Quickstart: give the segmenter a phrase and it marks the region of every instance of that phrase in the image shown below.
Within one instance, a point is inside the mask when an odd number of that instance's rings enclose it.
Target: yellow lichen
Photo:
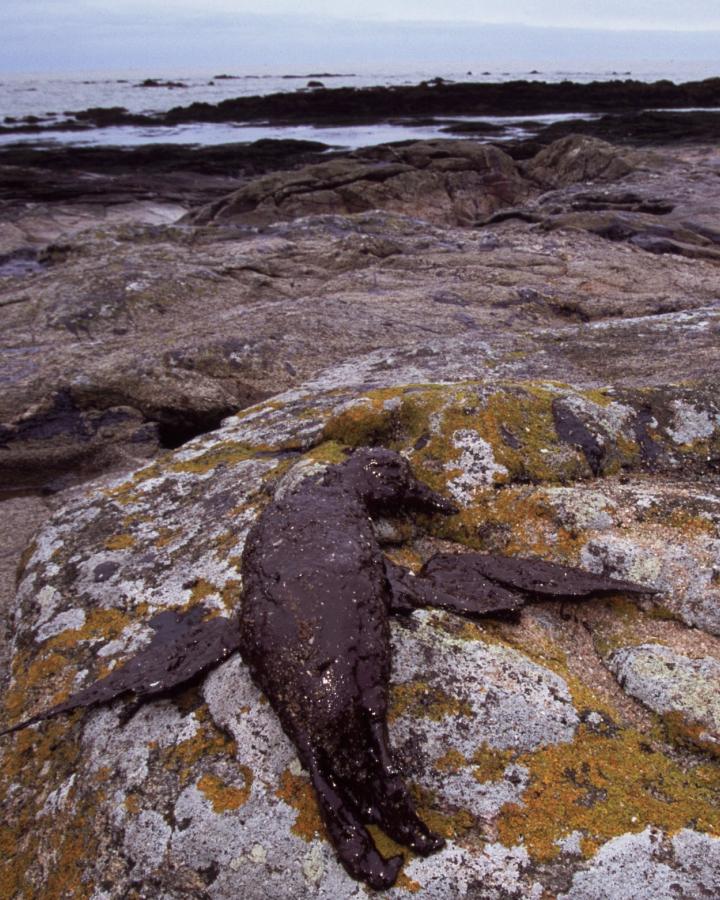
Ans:
[[[119,534],[108,538],[105,543],[105,548],[112,551],[129,549],[135,546],[136,540],[134,536],[130,534]]]
[[[219,466],[230,466],[253,457],[259,451],[265,449],[271,449],[266,447],[253,447],[234,441],[226,441],[215,445],[208,450],[188,460],[179,460],[166,467],[166,471],[176,473],[188,473],[198,475],[203,475],[213,470]]]
[[[644,736],[628,728],[615,734],[597,735],[581,725],[574,741],[518,756],[517,761],[531,772],[530,784],[522,797],[522,805],[511,804],[503,808],[498,823],[499,838],[509,847],[522,840],[535,860],[548,861],[559,854],[557,840],[570,831],[578,830],[584,834],[583,850],[589,855],[605,842],[623,833],[640,831],[651,824],[672,833],[686,826],[716,832],[720,825],[720,778],[717,770],[709,780],[706,772],[684,771],[667,756],[653,748]]]
[[[383,409],[381,404],[377,402],[356,403],[328,421],[325,426],[323,434],[326,441],[338,442],[351,446],[373,446],[388,440],[391,426],[391,413]]]
[[[442,401],[442,390],[437,386],[425,385],[420,388],[411,385],[401,388],[378,389],[369,392],[350,406],[327,421],[323,434],[324,440],[351,447],[383,444],[398,449],[412,444],[426,430],[431,413],[439,408]]]
[[[197,605],[205,598],[214,594],[218,593],[218,589],[212,584],[204,579],[200,578],[195,581],[191,590],[191,594],[188,603],[186,604],[187,608]]]
[[[229,531],[225,531],[214,540],[215,548],[215,556],[219,559],[226,559],[231,550],[238,544],[238,533],[231,528]]]
[[[447,716],[466,716],[471,717],[473,713],[471,705],[467,701],[462,701],[443,692],[440,688],[421,681],[411,681],[391,686],[388,718],[391,722],[403,715],[409,715],[416,718],[425,717],[438,721]]]
[[[161,527],[159,530],[158,535],[154,542],[155,546],[159,549],[162,549],[171,543],[182,534],[182,529],[172,529],[165,527]]]
[[[242,584],[239,580],[229,579],[222,588],[221,593],[222,602],[226,609],[231,612],[237,610],[241,601],[242,595]]]

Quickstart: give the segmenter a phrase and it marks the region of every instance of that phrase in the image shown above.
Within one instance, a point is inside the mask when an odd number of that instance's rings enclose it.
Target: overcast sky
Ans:
[[[6,11],[2,16],[11,19],[24,19],[34,14],[44,16],[49,14],[118,15],[143,16],[149,13],[160,13],[171,19],[183,13],[195,13],[205,19],[228,15],[234,18],[245,13],[260,13],[264,15],[314,15],[337,18],[388,21],[460,21],[570,27],[623,29],[627,28],[701,30],[720,27],[720,4],[715,0],[601,0],[595,3],[579,0],[481,0],[389,0],[291,0],[264,0],[260,3],[247,0],[116,0],[2,0]]]
[[[243,0],[0,0],[0,27],[3,37],[0,53],[0,72],[74,71],[123,68],[208,67],[231,64],[270,69],[291,65],[336,66],[344,61],[356,67],[364,60],[373,65],[416,59],[420,63],[456,58],[461,66],[471,61],[467,54],[489,59],[536,61],[597,52],[661,55],[668,52],[691,59],[696,53],[717,57],[718,38],[707,33],[720,30],[720,3],[713,0],[602,0],[597,4],[579,0],[390,0],[266,0],[260,3]],[[564,29],[610,29],[614,34],[575,37]],[[529,32],[523,26],[564,31]],[[639,32],[666,32],[645,39]],[[496,28],[502,25],[522,26],[516,29]],[[483,23],[496,26],[484,31]]]

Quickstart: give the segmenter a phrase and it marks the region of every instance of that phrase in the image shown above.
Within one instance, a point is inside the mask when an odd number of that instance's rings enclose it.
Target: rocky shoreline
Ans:
[[[712,893],[720,877],[720,708],[720,392],[720,154],[700,123],[694,133],[683,113],[614,114],[594,120],[595,134],[577,133],[574,122],[507,147],[456,139],[392,144],[341,154],[309,141],[211,148],[6,148],[0,151],[0,469],[4,547],[0,559],[9,679],[4,714],[9,723],[61,699],[131,656],[149,640],[148,620],[162,610],[232,611],[240,600],[239,558],[247,530],[271,497],[363,445],[403,450],[421,479],[463,506],[456,523],[385,521],[377,538],[395,561],[415,569],[436,552],[475,550],[545,558],[653,586],[658,597],[634,603],[620,596],[595,603],[533,606],[518,624],[462,624],[454,616],[419,613],[394,629],[391,737],[422,814],[449,846],[426,861],[408,856],[392,898],[623,898],[630,882],[642,898],[660,897],[670,881],[687,897]],[[2,893],[34,896],[211,898],[366,897],[334,860],[305,776],[271,713],[239,664],[227,663],[201,688],[149,705],[120,729],[117,706],[3,739],[0,790],[6,812]],[[717,103],[718,80],[697,87],[694,102]],[[373,836],[386,857],[397,851],[379,831]]]
[[[429,117],[476,116],[508,116],[574,113],[628,114],[650,109],[720,108],[720,78],[677,84],[670,81],[647,83],[629,79],[588,83],[527,81],[496,83],[451,83],[438,79],[412,86],[324,88],[301,92],[287,92],[227,99],[215,104],[197,102],[156,114],[130,113],[122,107],[101,107],[64,112],[65,119],[36,117],[4,120],[0,133],[40,133],[44,130],[83,130],[111,126],[173,126],[186,123],[211,122],[264,122],[274,124],[337,124],[376,123],[400,118],[425,120]]]
[[[619,148],[588,136],[568,136],[520,160],[492,145],[454,140],[395,144],[329,156],[311,142],[278,142],[199,149],[158,148],[21,151],[1,157],[0,300],[4,316],[5,390],[0,406],[4,450],[0,463],[7,485],[38,488],[110,454],[150,452],[211,428],[239,408],[292,385],[349,356],[386,346],[411,347],[424,332],[449,337],[469,331],[531,333],[536,328],[687,309],[716,302],[715,273],[720,254],[718,175],[712,152],[701,145],[654,151]],[[411,269],[421,259],[436,259],[432,289]],[[500,287],[462,289],[475,270]],[[313,349],[317,328],[325,334],[324,358],[318,362]],[[607,266],[628,272],[605,290]],[[393,311],[396,295],[403,296],[401,318]],[[369,307],[362,284],[374,283]],[[218,336],[216,317],[227,323]],[[398,322],[390,334],[385,321]]]

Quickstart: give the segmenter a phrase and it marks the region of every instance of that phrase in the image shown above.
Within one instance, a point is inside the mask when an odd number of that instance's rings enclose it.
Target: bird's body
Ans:
[[[385,559],[371,527],[370,512],[379,504],[386,512],[402,510],[422,495],[429,508],[451,511],[449,503],[412,479],[407,462],[397,468],[407,477],[398,481],[398,491],[374,498],[376,461],[357,456],[338,474],[337,467],[321,479],[304,481],[297,491],[267,507],[249,533],[242,560],[244,587],[240,625],[240,650],[255,680],[269,699],[312,778],[327,827],[343,863],[353,875],[381,888],[394,882],[401,859],[385,860],[379,855],[365,826],[370,822],[381,825],[394,839],[424,854],[438,848],[444,843],[418,819],[406,787],[393,767],[387,731],[388,690],[391,665],[389,622],[392,600]],[[387,484],[377,484],[380,496]]]

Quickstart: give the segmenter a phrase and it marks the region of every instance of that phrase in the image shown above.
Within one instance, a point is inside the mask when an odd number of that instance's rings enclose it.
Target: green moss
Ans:
[[[429,428],[429,416],[442,405],[445,393],[441,386],[428,385],[420,386],[410,385],[400,388],[382,389],[370,391],[346,409],[329,419],[325,426],[323,435],[325,439],[349,447],[384,445],[398,450],[409,447]]]
[[[334,464],[338,464],[343,462],[347,459],[346,446],[334,440],[326,440],[306,453],[303,458],[321,463]]]

